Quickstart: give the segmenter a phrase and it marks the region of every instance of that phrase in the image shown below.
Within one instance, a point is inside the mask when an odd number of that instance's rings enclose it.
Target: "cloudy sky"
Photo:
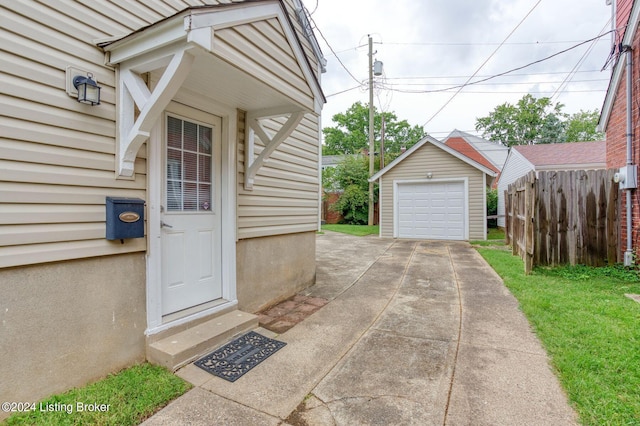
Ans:
[[[568,113],[602,108],[611,68],[601,71],[608,58],[612,39],[610,34],[575,48],[570,48],[611,30],[611,7],[601,0],[303,0],[316,27],[316,35],[327,61],[327,71],[322,77],[323,89],[328,98],[323,114],[323,127],[332,126],[331,117],[358,101],[368,104],[368,35],[373,36],[375,57],[384,63],[384,75],[376,80],[375,103],[377,108],[393,112],[413,125],[424,125],[426,131],[438,138],[443,138],[454,129],[475,132],[475,118],[488,115],[496,106],[505,102],[514,103],[527,93],[540,97],[546,96],[565,105],[563,111]],[[567,49],[571,49],[553,58],[486,82],[466,87],[455,96],[456,90],[443,90],[466,82],[475,73],[472,82],[530,64]]]

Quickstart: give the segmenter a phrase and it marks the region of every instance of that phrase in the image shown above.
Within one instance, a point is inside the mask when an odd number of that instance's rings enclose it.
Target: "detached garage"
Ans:
[[[371,178],[370,181],[379,181],[380,217],[380,237],[417,239],[462,240],[486,239],[486,189],[491,177],[496,176],[494,171],[431,137],[427,136]]]

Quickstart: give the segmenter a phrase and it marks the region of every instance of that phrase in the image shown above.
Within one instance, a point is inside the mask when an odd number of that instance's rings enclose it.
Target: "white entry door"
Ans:
[[[466,215],[465,202],[465,187],[464,182],[426,182],[399,184],[397,188],[397,200],[398,204],[397,213],[398,238],[457,240],[464,240]]]
[[[162,314],[166,315],[222,298],[221,255],[221,203],[220,186],[221,122],[220,118],[199,112],[195,114],[187,109],[187,115],[166,114],[165,127],[163,202],[161,210],[162,280]]]

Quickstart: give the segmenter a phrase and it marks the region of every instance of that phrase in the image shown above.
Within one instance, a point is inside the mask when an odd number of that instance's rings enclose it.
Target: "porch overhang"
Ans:
[[[222,104],[247,111],[250,145],[256,133],[267,147],[257,159],[250,158],[244,163],[250,183],[256,171],[276,147],[290,135],[306,113],[320,114],[325,99],[313,69],[302,47],[283,4],[278,0],[269,1],[194,7],[115,41],[102,44],[107,56],[106,64],[117,67],[117,146],[116,161],[117,175],[124,178],[133,176],[135,158],[142,144],[149,138],[151,130],[167,106],[179,91],[203,95]],[[240,57],[234,58],[216,37],[217,31],[261,21],[276,20],[301,73],[304,77],[304,85],[297,91],[286,90],[276,84],[274,74],[261,72]],[[260,119],[276,116],[288,117],[281,130],[272,136],[267,134],[260,124]],[[162,75],[150,90],[147,79],[148,73]],[[262,63],[263,68],[269,69],[269,63]]]

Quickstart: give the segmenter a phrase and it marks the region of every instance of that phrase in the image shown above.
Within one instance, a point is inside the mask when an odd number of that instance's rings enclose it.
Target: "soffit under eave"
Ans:
[[[288,54],[295,58],[299,68],[297,72],[303,75],[306,83],[307,95],[313,99],[313,105],[299,105],[304,108],[319,115],[326,100],[315,73],[286,11],[280,1],[254,2],[212,6],[194,7],[117,40],[101,44],[107,54],[107,64],[114,65],[126,63],[140,73],[153,71],[150,67],[160,68],[168,64],[168,60],[160,58],[155,63],[140,59],[171,48],[178,43],[185,43],[191,46],[196,46],[202,51],[219,57],[230,65],[236,67],[239,71],[251,76],[252,70],[242,63],[235,63],[223,54],[218,55],[216,43],[216,31],[240,27],[246,24],[276,19],[280,25],[279,31],[284,34],[287,44]],[[264,84],[274,86],[268,80],[258,75],[256,79],[261,79]],[[289,93],[283,92],[284,97],[290,97]]]
[[[119,74],[116,91],[119,100],[116,156],[118,177],[133,177],[137,152],[150,135],[152,129],[161,113],[178,92],[188,89],[231,106],[245,109],[252,119],[247,125],[270,145],[252,164],[244,164],[248,171],[255,174],[273,150],[286,139],[307,111],[320,115],[324,99],[305,54],[295,35],[283,5],[279,2],[251,3],[251,7],[196,8],[162,21],[115,42],[103,46],[108,56],[108,65],[119,65]],[[270,85],[266,70],[270,64],[266,64],[259,76],[260,67],[246,67],[228,58],[224,60],[217,55],[215,33],[224,29],[275,18],[280,24],[283,34],[308,84],[309,92],[289,89],[283,84]],[[263,131],[259,120],[277,116],[287,116],[287,122],[273,138]],[[145,73],[159,74],[158,84],[151,91],[143,77]],[[223,90],[236,89],[227,92],[226,99],[220,96]],[[225,72],[219,72],[227,64],[233,67]],[[244,103],[240,102],[240,94],[250,101]]]

